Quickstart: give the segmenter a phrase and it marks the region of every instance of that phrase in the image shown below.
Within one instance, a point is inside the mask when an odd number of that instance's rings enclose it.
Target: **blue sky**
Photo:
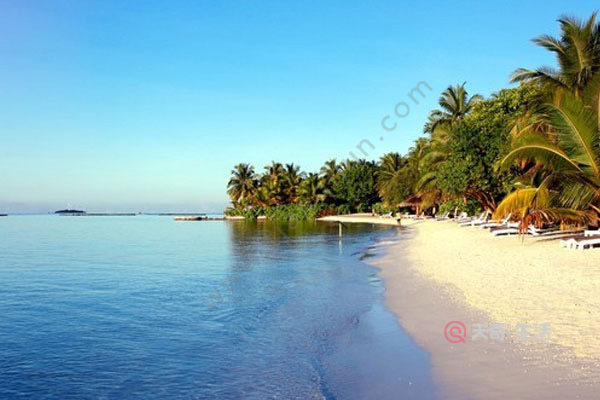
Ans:
[[[485,2],[478,1],[452,2],[265,1],[241,2],[207,1],[138,2],[128,1],[14,1],[0,0],[0,212],[46,211],[69,205],[93,211],[220,211],[227,202],[226,185],[233,164],[251,162],[259,170],[272,160],[298,163],[306,171],[316,170],[327,158],[347,158],[361,140],[368,139],[376,148],[363,147],[373,159],[389,151],[405,152],[420,134],[428,111],[435,107],[439,93],[450,84],[466,82],[470,92],[486,95],[508,85],[509,74],[516,68],[555,64],[552,56],[529,41],[535,35],[558,32],[556,18],[565,13],[587,18],[599,5],[591,1]],[[390,119],[398,124],[392,133],[382,129],[381,120],[402,100],[411,106],[407,117]],[[432,88],[416,105],[406,94],[422,80]]]

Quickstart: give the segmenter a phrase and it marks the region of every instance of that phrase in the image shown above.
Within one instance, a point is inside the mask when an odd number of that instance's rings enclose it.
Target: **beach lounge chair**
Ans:
[[[504,226],[496,227],[491,229],[491,232],[493,236],[498,236],[507,235],[518,234],[519,232],[519,223],[514,222],[516,223],[509,223]]]
[[[599,236],[600,234],[600,230],[585,230],[584,232],[584,236],[588,237],[595,236]]]
[[[569,249],[574,248],[575,248],[577,241],[578,241],[584,238],[584,236],[580,231],[579,234],[572,235],[565,237],[561,238],[559,241],[559,247],[564,247]]]
[[[512,213],[509,213],[505,218],[500,221],[495,221],[489,222],[479,225],[480,228],[484,229],[488,229],[496,227],[504,226],[509,223]]]
[[[482,212],[478,217],[474,219],[471,217],[472,218],[467,218],[463,221],[459,221],[459,226],[468,226],[474,221],[479,221],[484,217],[485,213],[486,212]]]
[[[379,218],[391,218],[393,216],[393,212],[388,212],[390,213],[384,214],[379,216]]]
[[[490,215],[489,211],[485,211],[482,217],[479,218],[471,221],[465,226],[470,226],[472,227],[482,225],[488,222],[489,217]]]
[[[573,239],[574,242],[570,248],[575,248],[580,250],[584,250],[586,246],[590,248],[591,248],[595,245],[600,245],[600,237],[590,238],[585,238],[585,235],[583,240],[577,240]]]
[[[471,219],[466,212],[462,212],[462,213],[452,219],[452,221],[461,223],[462,222],[470,221]]]
[[[559,247],[570,248],[571,248],[576,241],[575,239],[577,239],[574,237],[567,237],[569,238],[564,238],[559,240]]]
[[[449,212],[447,212],[443,213],[441,216],[437,216],[434,218],[438,221],[443,220],[445,220],[449,218]]]
[[[535,236],[539,236],[544,235],[553,234],[560,231],[561,230],[557,227],[543,228],[537,228],[533,225],[529,225],[527,233],[528,233]]]
[[[576,237],[579,237],[584,232],[579,228],[564,230],[559,229],[559,227],[554,227],[543,229],[538,229],[530,225],[528,229],[528,233],[535,236],[553,236],[571,234],[577,234]]]

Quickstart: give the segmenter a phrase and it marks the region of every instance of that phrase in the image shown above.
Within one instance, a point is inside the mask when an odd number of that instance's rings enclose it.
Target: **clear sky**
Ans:
[[[509,74],[516,68],[555,64],[552,56],[529,41],[535,35],[558,32],[556,18],[565,13],[585,18],[600,5],[591,1],[461,1],[243,1],[26,1],[0,0],[0,212],[46,211],[69,205],[93,211],[220,211],[227,202],[226,185],[233,164],[248,161],[260,170],[272,160],[298,163],[306,171],[316,170],[329,158],[347,159],[361,140],[367,139],[376,147],[363,146],[372,160],[390,151],[405,152],[420,134],[427,114],[447,85],[466,81],[469,92],[487,95],[508,85]],[[427,97],[414,104],[407,93],[423,80],[433,89],[420,86]],[[397,102],[406,102],[411,110],[405,118],[392,117]],[[388,133],[381,126],[381,119],[388,114],[396,129]]]

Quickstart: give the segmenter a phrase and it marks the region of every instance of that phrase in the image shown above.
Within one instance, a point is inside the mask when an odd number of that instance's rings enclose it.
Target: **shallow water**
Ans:
[[[370,227],[348,227],[341,242],[335,225],[322,224],[295,226],[255,223],[215,221],[177,223],[166,217],[64,217],[50,216],[11,216],[0,220],[0,281],[0,398],[135,398],[236,398],[427,399],[436,397],[427,354],[413,343],[381,303],[382,286],[374,269],[359,261],[362,251],[374,240],[390,233]]]

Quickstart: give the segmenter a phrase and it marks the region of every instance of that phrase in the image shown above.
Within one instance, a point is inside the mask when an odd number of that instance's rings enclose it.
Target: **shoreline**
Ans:
[[[474,228],[460,228],[453,223],[428,220],[398,232],[398,240],[388,240],[377,244],[384,253],[369,263],[379,268],[385,288],[384,303],[416,343],[430,353],[432,373],[445,398],[502,399],[510,398],[529,399],[596,398],[600,385],[600,375],[597,371],[600,359],[600,340],[596,330],[600,329],[600,289],[600,253],[595,251],[577,252],[559,248],[557,241],[514,237],[494,238],[485,230]],[[471,323],[502,323],[513,328],[517,322],[533,324],[551,322],[551,336],[548,342],[522,343],[509,336],[504,342],[468,340],[472,334]],[[467,343],[452,344],[444,338],[444,326],[454,320],[463,321],[467,327]]]
[[[355,213],[357,214],[339,215],[329,216],[317,218],[317,221],[326,222],[352,223],[365,223],[370,224],[398,226],[402,226],[398,219],[392,217],[388,217],[373,215],[370,213]]]

